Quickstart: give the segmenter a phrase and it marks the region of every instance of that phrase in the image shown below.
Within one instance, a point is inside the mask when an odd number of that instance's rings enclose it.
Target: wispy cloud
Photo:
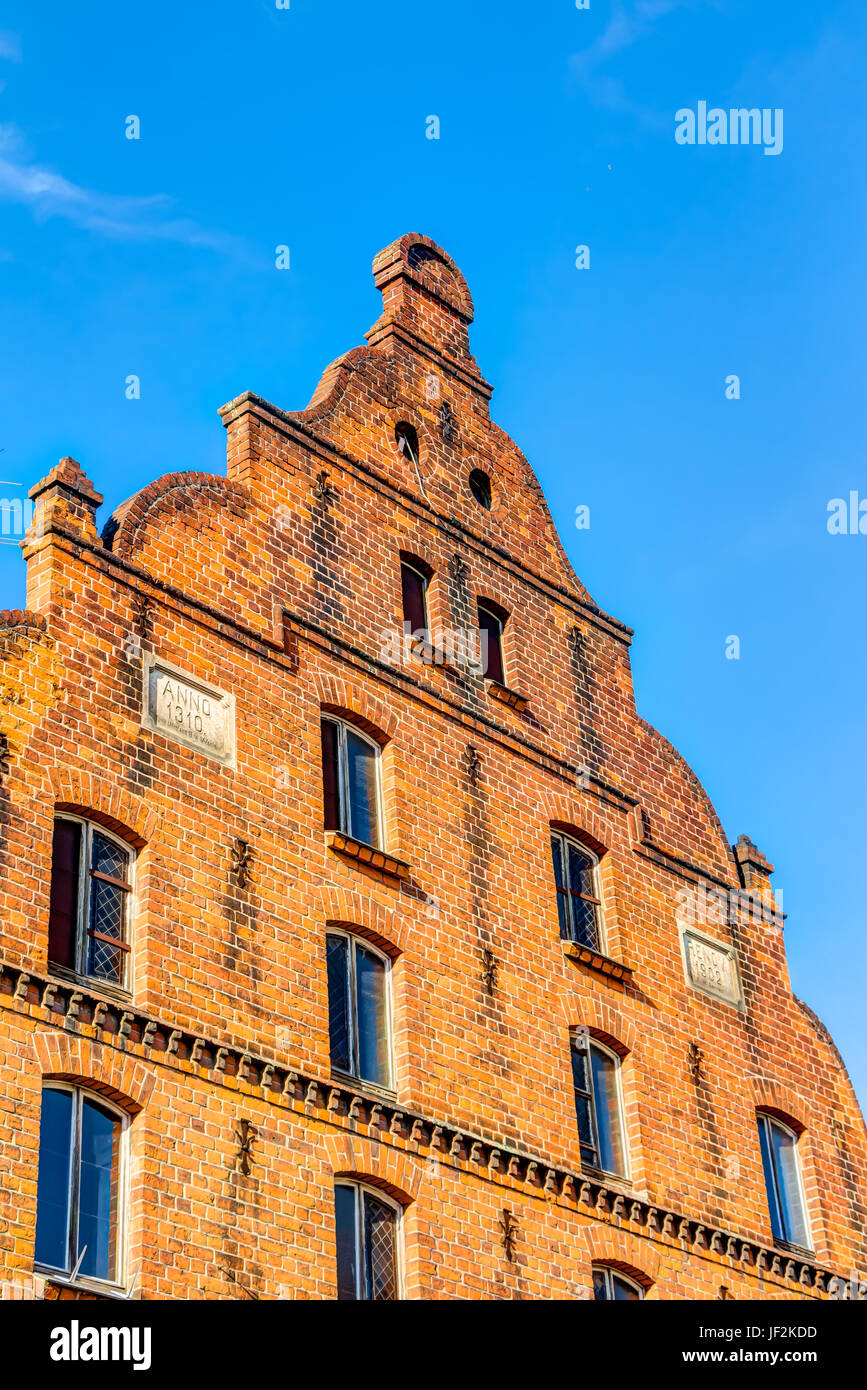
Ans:
[[[5,59],[17,62],[21,62],[21,48],[19,36],[9,31],[0,30],[0,59]]]
[[[62,218],[83,229],[117,240],[159,240],[175,242],[228,254],[243,255],[247,249],[240,238],[206,228],[191,219],[171,215],[172,201],[167,195],[133,196],[107,194],[78,185],[28,158],[22,135],[14,125],[0,125],[0,199],[28,207],[38,221]]]
[[[611,109],[631,112],[649,124],[658,125],[662,119],[658,114],[633,102],[628,95],[623,80],[603,70],[609,61],[652,32],[658,21],[675,11],[710,4],[718,8],[718,0],[616,0],[613,10],[604,29],[588,47],[570,57],[569,64],[573,76],[580,81],[595,104]]]

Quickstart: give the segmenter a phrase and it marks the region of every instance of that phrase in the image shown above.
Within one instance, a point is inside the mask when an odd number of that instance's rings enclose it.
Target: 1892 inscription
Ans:
[[[696,988],[716,998],[739,1007],[741,1003],[741,993],[736,956],[733,950],[686,929],[683,933],[684,959],[688,981]]]
[[[234,758],[234,697],[203,685],[196,680],[150,656],[146,656],[144,672],[144,699],[143,722],[146,727],[166,735],[224,763],[231,763]]]

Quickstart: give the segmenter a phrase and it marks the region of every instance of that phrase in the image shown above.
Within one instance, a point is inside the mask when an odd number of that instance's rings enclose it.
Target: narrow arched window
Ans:
[[[128,989],[129,925],[134,850],[102,827],[79,817],[61,815],[55,818],[52,854],[48,957],[50,965]]]
[[[35,1262],[39,1267],[64,1275],[115,1283],[120,1281],[121,1198],[127,1117],[85,1089],[52,1083],[43,1088],[40,1125]]]
[[[399,1244],[401,1217],[398,1206],[382,1193],[357,1182],[338,1181],[335,1186],[335,1198],[338,1300],[394,1301],[399,1298]]]
[[[330,1050],[332,1067],[343,1074],[386,1088],[392,1087],[391,1045],[390,960],[369,943],[346,932],[330,931],[326,937],[326,949],[329,1009]]]
[[[479,601],[477,606],[479,631],[482,643],[482,664],[485,677],[501,686],[506,686],[503,638],[506,620],[506,613],[489,601]]]
[[[399,451],[411,462],[420,488],[424,491],[420,468],[420,455],[418,435],[416,429],[410,424],[406,422],[400,422],[395,427],[395,438]]]
[[[593,1267],[593,1294],[596,1301],[620,1300],[639,1301],[644,1298],[644,1290],[639,1284],[618,1270],[609,1266],[601,1265]]]
[[[401,578],[402,604],[404,624],[408,625],[410,633],[414,635],[420,632],[427,634],[429,627],[427,604],[428,575],[419,562],[406,558],[401,560]]]
[[[806,1249],[811,1246],[798,1152],[798,1136],[793,1129],[774,1116],[760,1112],[757,1116],[761,1151],[772,1232],[776,1241]]]
[[[380,749],[377,743],[354,726],[336,718],[328,716],[322,718],[321,727],[325,829],[339,831],[354,839],[378,849],[383,847],[380,776]]]
[[[625,1178],[627,1171],[620,1078],[620,1058],[596,1039],[588,1036],[584,1030],[579,1030],[572,1036],[571,1051],[574,1095],[582,1163],[596,1170]]]
[[[601,916],[601,905],[598,890],[598,859],[587,847],[559,832],[554,832],[551,838],[551,844],[561,937],[600,952],[604,950]]]

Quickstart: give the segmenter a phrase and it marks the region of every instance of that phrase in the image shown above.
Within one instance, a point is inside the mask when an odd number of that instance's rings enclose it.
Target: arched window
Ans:
[[[621,1177],[627,1176],[627,1163],[623,1121],[620,1076],[620,1058],[600,1042],[581,1029],[572,1034],[571,1055],[575,1103],[582,1163],[598,1171]]]
[[[381,1192],[358,1182],[337,1181],[335,1189],[338,1300],[397,1300],[400,1296],[399,1247],[401,1216],[399,1207]]]
[[[604,945],[601,918],[601,906],[598,888],[598,859],[591,850],[561,832],[553,832],[551,838],[551,844],[558,908],[561,938],[583,945],[595,951],[603,951]]]
[[[127,1117],[96,1095],[83,1088],[51,1082],[43,1087],[40,1127],[35,1263],[44,1269],[68,1276],[75,1272],[77,1276],[117,1284],[121,1278],[121,1230]]]
[[[775,1241],[809,1250],[811,1244],[798,1153],[798,1136],[794,1130],[774,1116],[760,1112],[757,1116],[761,1151],[772,1231]]]
[[[83,976],[91,977],[128,989],[129,925],[134,850],[99,825],[79,817],[64,814],[56,816],[53,835],[48,952],[50,965]]]
[[[326,830],[335,830],[378,849],[383,848],[380,777],[380,747],[374,740],[353,725],[329,715],[322,718],[321,727],[324,794],[324,821]]]
[[[330,930],[326,937],[326,950],[329,1008],[330,1053],[332,1067],[345,1075],[386,1088],[392,1087],[390,980],[391,961],[370,944],[345,931]]]
[[[410,424],[406,422],[399,422],[395,427],[395,439],[399,450],[412,464],[420,488],[424,491],[419,462],[420,458],[419,441],[416,429]]]
[[[490,600],[480,600],[477,605],[479,632],[483,644],[482,653],[482,665],[486,678],[506,687],[503,637],[507,614]]]
[[[617,1269],[606,1265],[595,1265],[592,1271],[594,1301],[619,1300],[641,1301],[644,1297],[644,1290],[640,1285]]]
[[[414,635],[419,632],[427,634],[429,627],[427,604],[427,592],[430,574],[430,568],[414,557],[406,556],[401,557],[401,577],[402,603],[404,624],[409,626],[410,633]]]

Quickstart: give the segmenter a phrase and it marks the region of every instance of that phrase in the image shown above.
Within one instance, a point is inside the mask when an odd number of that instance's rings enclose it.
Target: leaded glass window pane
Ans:
[[[364,1224],[366,1296],[369,1300],[383,1301],[397,1299],[396,1216],[393,1208],[364,1191]]]

